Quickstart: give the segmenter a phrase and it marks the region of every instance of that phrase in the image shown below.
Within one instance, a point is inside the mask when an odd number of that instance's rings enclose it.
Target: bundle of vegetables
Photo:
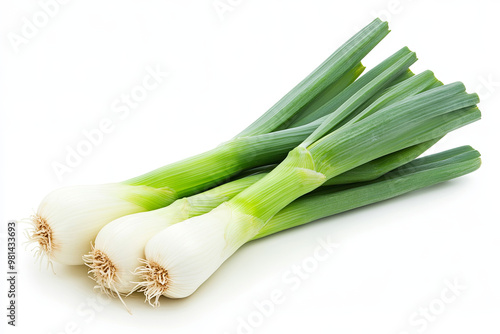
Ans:
[[[462,83],[442,84],[430,70],[416,75],[408,69],[417,59],[415,53],[403,48],[363,75],[364,68],[360,62],[389,32],[387,23],[376,19],[348,41],[268,111],[236,137],[212,150],[120,183],[63,188],[50,193],[42,202],[33,220],[32,240],[37,243],[37,255],[65,264],[88,264],[91,276],[105,293],[120,297],[140,289],[152,305],[158,305],[160,296],[182,298],[190,295],[229,257],[246,242],[341,212],[383,200],[470,173],[480,167],[479,153],[470,147],[463,147],[416,159],[449,132],[480,119],[477,94],[467,94]]]

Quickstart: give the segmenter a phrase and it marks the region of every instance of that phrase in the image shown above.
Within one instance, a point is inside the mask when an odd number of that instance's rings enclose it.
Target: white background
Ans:
[[[126,299],[134,315],[130,316],[117,301],[93,306],[94,293],[84,267],[55,266],[56,275],[36,265],[31,254],[19,245],[18,328],[8,328],[8,333],[62,333],[74,326],[83,333],[135,332],[139,330],[154,333],[237,333],[240,322],[259,318],[255,303],[270,298],[273,290],[283,291],[285,299],[257,327],[245,328],[248,333],[498,333],[500,309],[500,229],[498,223],[498,166],[500,79],[498,34],[500,30],[497,1],[378,0],[374,1],[309,1],[222,0],[233,8],[220,17],[210,1],[180,1],[69,1],[16,51],[8,37],[21,33],[25,17],[32,22],[41,9],[37,1],[4,0],[0,6],[0,94],[2,269],[5,273],[5,222],[29,216],[46,193],[60,186],[118,181],[211,148],[235,135],[288,91],[358,29],[378,15],[389,20],[392,32],[363,62],[371,67],[406,44],[421,58],[412,69],[417,72],[430,68],[445,84],[459,80],[482,97],[483,120],[451,134],[429,151],[434,152],[468,144],[480,150],[484,158],[481,170],[460,179],[331,218],[244,246],[192,296],[183,300],[162,300],[161,308],[153,309],[139,295]],[[64,162],[68,146],[74,148],[85,138],[83,132],[92,130],[109,117],[115,126],[82,162],[59,180],[52,168],[54,161]],[[148,66],[168,71],[168,77],[122,120],[111,108],[115,100],[141,83]],[[281,278],[294,266],[311,257],[319,240],[330,236],[340,247],[295,289]],[[414,315],[440,303],[441,293],[455,279],[463,287],[458,296],[430,320]],[[6,286],[2,273],[1,318],[5,327]]]

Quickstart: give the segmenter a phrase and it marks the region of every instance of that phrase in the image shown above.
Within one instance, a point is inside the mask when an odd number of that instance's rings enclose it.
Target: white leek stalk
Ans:
[[[190,295],[230,256],[241,246],[256,235],[262,225],[261,222],[253,224],[256,218],[234,210],[228,203],[224,203],[207,214],[189,219],[168,228],[153,237],[146,245],[145,252],[147,261],[137,271],[143,281],[141,284],[148,300],[155,300],[156,304],[161,295],[173,298],[182,298]]]

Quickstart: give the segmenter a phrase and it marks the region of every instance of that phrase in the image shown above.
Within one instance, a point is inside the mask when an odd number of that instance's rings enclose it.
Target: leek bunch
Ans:
[[[190,295],[245,243],[328,216],[380,201],[470,173],[480,167],[480,153],[466,146],[421,158],[417,158],[449,132],[480,119],[477,94],[468,94],[461,82],[444,85],[429,70],[416,74],[409,69],[417,60],[417,55],[405,46],[362,75],[365,69],[361,61],[389,32],[387,23],[376,19],[355,35],[257,120],[232,139],[209,151],[122,182],[99,185],[67,187],[53,191],[44,198],[32,220],[31,241],[35,243],[36,257],[69,265],[87,264],[90,275],[103,292],[120,298],[138,290],[142,291],[151,305],[158,306],[160,297],[183,298]]]

